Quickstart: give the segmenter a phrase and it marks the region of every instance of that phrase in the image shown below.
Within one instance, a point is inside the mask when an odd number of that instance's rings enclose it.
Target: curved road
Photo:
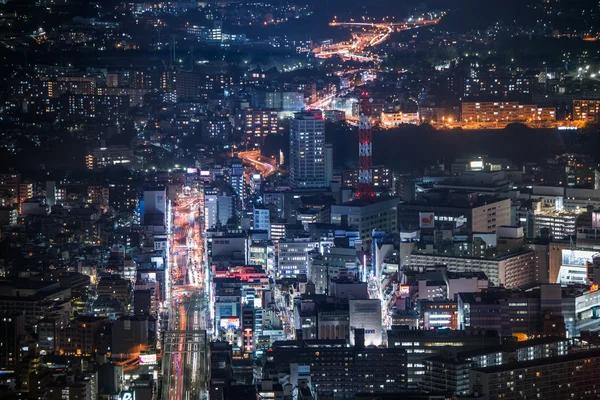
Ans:
[[[263,178],[265,178],[273,174],[277,171],[277,167],[274,164],[274,160],[270,160],[262,156],[261,155],[259,150],[251,151],[241,152],[237,153],[239,158],[249,164],[261,174]]]

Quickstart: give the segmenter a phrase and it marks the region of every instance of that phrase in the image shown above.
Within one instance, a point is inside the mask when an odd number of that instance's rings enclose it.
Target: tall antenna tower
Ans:
[[[369,97],[368,93],[363,92],[359,100],[359,174],[358,197],[364,199],[374,198],[372,163],[372,129],[371,120],[373,99]]]

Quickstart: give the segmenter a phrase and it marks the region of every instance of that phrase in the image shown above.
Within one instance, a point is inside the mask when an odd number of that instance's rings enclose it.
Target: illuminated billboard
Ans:
[[[400,296],[403,298],[410,295],[410,289],[409,285],[401,285],[400,288]]]
[[[588,262],[592,262],[592,257],[599,252],[595,251],[588,251],[578,250],[562,249],[562,266],[578,266],[582,267],[586,266]]]
[[[592,228],[596,229],[600,229],[600,211],[593,211],[592,214]]]
[[[419,227],[423,229],[431,229],[435,227],[434,214],[433,212],[419,212]]]
[[[121,391],[118,397],[118,400],[135,400],[135,392],[131,390],[127,390],[129,391]]]
[[[219,324],[219,328],[222,329],[239,329],[241,325],[240,322],[239,317],[224,317],[220,319]]]
[[[474,161],[470,161],[470,169],[473,171],[479,171],[483,170],[483,160],[472,160]]]
[[[142,365],[156,365],[157,363],[157,355],[155,354],[141,354],[139,357],[139,364]]]

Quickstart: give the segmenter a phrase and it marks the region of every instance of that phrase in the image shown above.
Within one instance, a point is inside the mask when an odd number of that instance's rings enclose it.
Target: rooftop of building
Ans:
[[[459,352],[456,354],[456,358],[460,359],[464,359],[494,352],[511,352],[526,348],[537,346],[562,342],[568,343],[569,339],[557,336],[546,336],[522,341],[510,340],[500,345],[488,346],[484,348],[468,350]]]
[[[363,207],[370,206],[376,204],[382,204],[389,201],[396,201],[397,203],[401,199],[397,197],[391,197],[387,196],[385,197],[361,198],[351,200],[347,202],[340,205],[336,205],[336,207],[344,206],[349,207]]]
[[[579,351],[570,353],[570,354],[533,360],[517,362],[495,366],[493,366],[482,368],[477,368],[471,369],[474,371],[488,374],[492,374],[510,371],[513,370],[534,368],[548,365],[564,363],[581,360],[589,358],[600,358],[600,349],[593,349],[586,351]]]
[[[96,322],[108,320],[108,317],[96,316],[78,316],[74,321],[81,323],[94,323]]]
[[[460,209],[471,208],[476,208],[487,205],[498,203],[509,199],[506,198],[485,196],[475,192],[469,193],[457,193],[442,189],[435,189],[430,191],[423,197],[419,199],[402,203],[400,206],[404,208],[420,208],[424,206],[433,208],[430,210],[434,212],[433,207],[456,208]]]
[[[461,272],[454,272],[448,271],[447,273],[448,279],[467,279],[476,278],[479,280],[488,280],[488,279],[487,275],[483,272],[479,271]]]
[[[387,330],[388,337],[411,337],[418,338],[416,337],[431,338],[450,338],[473,337],[499,339],[499,335],[497,331],[493,330],[474,329],[464,330],[458,330],[436,329],[431,330],[419,329],[413,329],[406,325],[400,325],[398,326],[392,326],[392,329]]]

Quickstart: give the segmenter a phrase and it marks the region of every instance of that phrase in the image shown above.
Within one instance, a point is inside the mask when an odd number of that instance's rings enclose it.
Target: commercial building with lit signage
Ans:
[[[437,329],[442,328],[455,330],[458,329],[457,318],[457,301],[426,301],[424,302],[419,302],[420,313],[423,323],[423,329]]]
[[[475,193],[464,194],[464,198],[457,202],[455,197],[454,201],[442,199],[443,200],[425,199],[398,204],[398,220],[404,229],[418,229],[422,223],[419,213],[433,213],[435,222],[456,222],[460,220],[466,227],[467,231],[482,233],[486,232],[494,233],[499,226],[511,226],[511,199],[501,199],[479,196]]]
[[[580,336],[582,331],[596,331],[600,330],[600,292],[597,286],[593,286],[590,290],[582,288],[562,288],[562,315],[564,318],[567,336],[571,338]]]
[[[597,251],[585,250],[562,249],[562,261],[558,276],[557,283],[564,286],[574,284],[588,284],[588,268],[593,261],[593,256],[599,253]]]
[[[382,321],[381,302],[379,299],[361,300],[357,300],[349,299],[350,321],[350,342],[353,346],[355,342],[355,331],[358,329],[364,329],[364,335],[365,345],[370,346],[378,346],[382,344]]]

